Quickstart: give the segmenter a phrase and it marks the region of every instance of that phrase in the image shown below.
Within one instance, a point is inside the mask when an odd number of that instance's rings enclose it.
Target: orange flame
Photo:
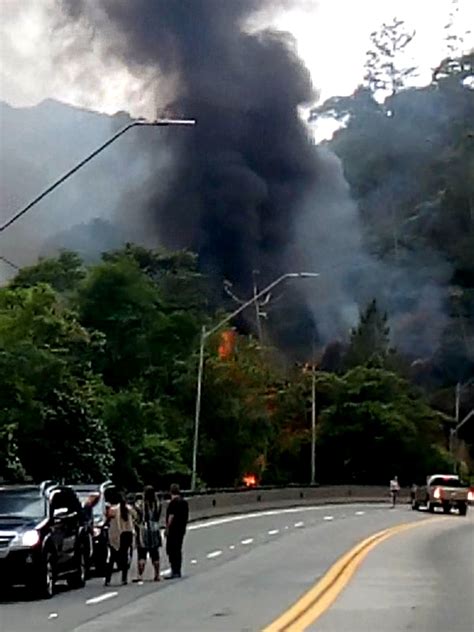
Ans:
[[[255,487],[257,484],[257,479],[255,475],[253,474],[246,474],[242,479],[245,486],[250,487]]]
[[[223,360],[229,359],[233,354],[235,346],[236,336],[235,331],[231,330],[226,330],[221,333],[220,340],[220,344],[218,348],[218,354],[220,359]]]

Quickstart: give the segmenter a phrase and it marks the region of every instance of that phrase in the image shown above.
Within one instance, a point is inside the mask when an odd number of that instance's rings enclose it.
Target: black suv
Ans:
[[[85,583],[91,548],[90,536],[88,534],[80,501],[72,488],[48,483],[40,485],[0,486],[0,581],[12,585],[25,585],[33,590],[39,597],[50,598],[53,594],[55,581],[64,577],[72,587],[82,587]]]

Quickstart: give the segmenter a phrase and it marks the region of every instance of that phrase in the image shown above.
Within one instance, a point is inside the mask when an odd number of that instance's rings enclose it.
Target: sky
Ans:
[[[290,32],[295,36],[299,53],[310,70],[313,81],[322,101],[331,96],[350,94],[362,80],[365,52],[370,44],[370,33],[395,16],[405,20],[408,30],[417,32],[409,53],[419,71],[416,81],[420,85],[428,83],[432,66],[446,54],[446,47],[443,41],[443,26],[447,23],[452,0],[320,0],[284,0],[277,13],[256,15],[249,25],[249,29],[270,25]],[[71,59],[67,65],[58,65],[55,61],[56,55],[67,46],[67,30],[60,40],[52,29],[55,0],[0,0],[0,99],[16,106],[34,105],[46,98],[54,98],[72,104],[112,114],[120,110],[128,111],[133,116],[154,117],[157,105],[151,82],[147,84],[146,77],[135,77],[117,62],[109,61],[106,72],[98,72],[98,44],[86,45],[80,59]],[[461,33],[470,25],[474,25],[474,0],[458,0],[457,28]],[[473,46],[472,34],[466,37],[466,49]]]

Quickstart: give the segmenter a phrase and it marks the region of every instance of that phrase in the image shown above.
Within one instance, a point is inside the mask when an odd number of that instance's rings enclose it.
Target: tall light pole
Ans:
[[[454,473],[457,473],[457,466],[458,444],[458,432],[463,425],[470,419],[474,417],[474,409],[472,409],[455,427],[450,430],[450,442],[451,452],[454,459]]]
[[[316,463],[316,387],[316,374],[315,351],[315,342],[313,337],[312,350],[312,389],[311,406],[311,479],[310,481],[311,485],[315,485]]]
[[[256,322],[257,334],[260,345],[262,345],[263,341],[263,333],[262,329],[261,316],[260,305],[258,299],[254,301],[256,316]],[[253,283],[253,292],[254,300],[258,292],[257,276],[260,271],[254,270],[252,271]]]
[[[453,465],[454,473],[457,473],[457,463],[458,441],[458,431],[468,420],[474,416],[474,409],[469,412],[467,416],[460,420],[460,411],[462,390],[472,384],[472,381],[465,384],[458,382],[455,388],[455,413],[454,417],[455,423],[455,427],[450,429],[449,444],[449,450],[453,458]]]
[[[167,119],[163,118],[152,121],[148,121],[143,119],[137,119],[120,130],[109,139],[62,176],[35,198],[27,205],[16,212],[5,222],[0,227],[0,234],[7,229],[43,199],[57,188],[99,154],[129,130],[135,127],[156,126],[191,126],[196,124],[195,119]]]
[[[191,490],[196,490],[197,472],[197,460],[199,441],[199,433],[201,408],[202,386],[204,367],[204,356],[205,344],[208,338],[229,322],[236,316],[253,304],[269,292],[276,286],[289,279],[313,278],[319,277],[319,273],[303,272],[298,272],[294,273],[287,273],[279,277],[263,289],[255,294],[248,300],[243,303],[234,311],[209,330],[203,326],[201,332],[196,394],[195,413],[193,446],[192,461]]]

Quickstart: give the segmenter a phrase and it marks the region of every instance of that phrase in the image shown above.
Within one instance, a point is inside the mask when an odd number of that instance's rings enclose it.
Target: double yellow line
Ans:
[[[401,524],[381,531],[363,540],[340,558],[318,582],[295,603],[272,623],[264,628],[262,632],[302,632],[319,618],[332,604],[348,583],[369,552],[382,542],[394,535],[432,521],[423,520],[419,522]]]

